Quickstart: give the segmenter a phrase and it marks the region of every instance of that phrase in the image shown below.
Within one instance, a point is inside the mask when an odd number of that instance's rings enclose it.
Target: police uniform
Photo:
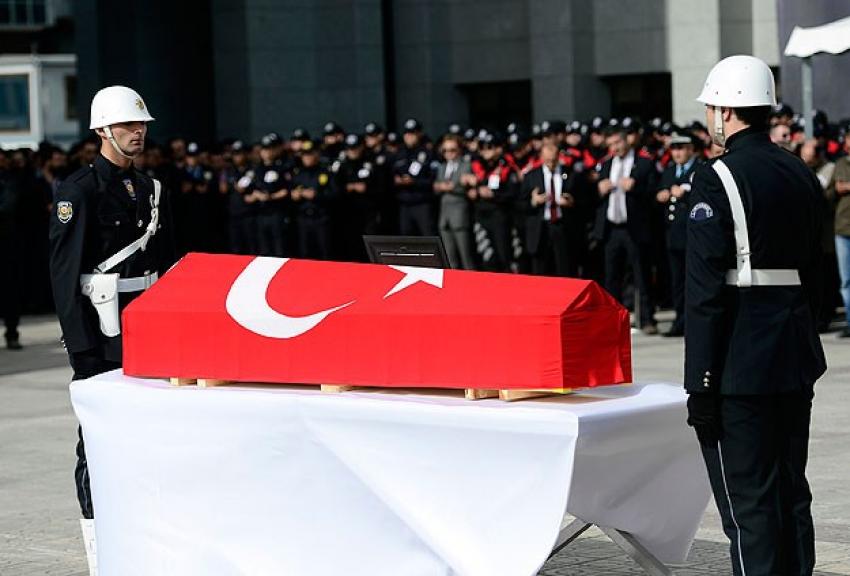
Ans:
[[[74,379],[86,378],[122,366],[121,335],[106,336],[101,329],[101,321],[93,305],[81,288],[81,275],[93,273],[104,262],[141,237],[151,225],[155,195],[153,179],[133,168],[123,170],[99,154],[92,166],[79,169],[62,183],[56,193],[54,209],[50,222],[51,272],[54,300],[64,339],[74,373]],[[144,250],[140,249],[110,269],[99,269],[102,273],[120,272],[118,300],[119,312],[174,263],[176,258],[172,233],[169,195],[163,190],[158,201],[156,230],[149,238]],[[87,518],[93,517],[85,458],[81,436],[78,446],[77,488],[83,515]]]
[[[253,171],[252,189],[263,194],[261,201],[256,202],[257,237],[258,236],[257,246],[261,255],[281,257],[287,255],[287,239],[289,234],[290,212],[290,200],[288,196],[274,199],[273,195],[283,193],[289,190],[291,186],[291,168],[282,160],[278,158],[266,164],[259,164]],[[274,144],[265,143],[269,146]]]
[[[667,201],[661,204],[663,220],[665,224],[665,242],[668,258],[673,302],[676,315],[673,325],[666,335],[677,336],[684,334],[684,294],[685,272],[685,252],[687,237],[687,224],[689,212],[689,198],[694,172],[699,162],[699,157],[695,153],[686,163],[679,165],[671,162],[661,174],[658,189],[670,191],[673,186],[678,186],[685,192],[678,198],[671,193]],[[678,143],[693,143],[690,137],[684,136]]]
[[[475,219],[491,241],[492,255],[488,260],[485,253],[485,267],[493,271],[508,272],[513,261],[512,238],[512,228],[514,213],[520,194],[520,178],[519,171],[513,161],[503,155],[488,162],[482,158],[474,160],[471,165],[473,173],[477,180],[478,187],[485,187],[492,191],[494,197],[488,198],[479,196],[475,199],[474,206]],[[484,144],[488,146],[502,146],[502,141],[498,135],[486,135]]]
[[[395,156],[393,164],[393,176],[398,177],[410,177],[409,183],[395,183],[396,196],[399,206],[399,230],[402,235],[421,235],[430,236],[436,234],[436,229],[433,206],[435,198],[432,186],[436,164],[430,151],[421,142],[413,147],[403,146]],[[421,132],[421,126],[415,119],[408,119],[404,126],[405,132]]]
[[[346,137],[345,144],[348,149],[361,149],[358,157],[354,158],[346,156],[343,160],[335,162],[332,166],[334,183],[341,200],[339,215],[342,220],[341,225],[343,240],[341,248],[346,258],[354,261],[369,262],[362,236],[378,234],[380,224],[378,186],[379,173],[374,161],[362,148],[363,144],[359,135],[350,134]],[[353,189],[349,190],[349,185],[362,186],[363,192]]]
[[[256,204],[246,202],[246,197],[251,193],[255,174],[254,169],[246,163],[241,166],[234,165],[225,169],[224,178],[227,184],[229,232],[229,239],[230,251],[235,254],[258,254],[257,237],[257,208]],[[233,143],[231,150],[233,154],[242,154],[246,152],[244,143],[238,140]]]
[[[813,384],[827,368],[815,325],[821,257],[819,207],[820,185],[802,161],[771,143],[766,133],[749,128],[726,139],[727,152],[709,165],[699,166],[693,182],[687,228],[687,244],[685,389],[689,392],[689,422],[696,427],[724,530],[730,540],[735,575],[811,574],[814,564],[814,538],[810,508],[811,496],[805,474]]]
[[[304,258],[325,260],[330,259],[332,254],[331,215],[336,194],[328,167],[320,162],[311,167],[302,166],[294,169],[292,179],[292,196],[295,212],[300,255]],[[302,193],[306,189],[314,190],[315,194],[313,198],[305,198]]]

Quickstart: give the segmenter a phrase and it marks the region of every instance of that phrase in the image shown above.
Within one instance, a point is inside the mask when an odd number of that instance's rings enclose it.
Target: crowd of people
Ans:
[[[351,133],[330,121],[315,139],[302,128],[285,137],[271,131],[255,143],[232,138],[209,146],[179,136],[162,145],[150,141],[135,166],[161,181],[170,192],[178,252],[200,251],[358,261],[368,260],[361,236],[375,234],[441,236],[452,268],[579,277],[597,280],[615,297],[635,310],[636,324],[648,334],[657,333],[654,311],[661,306],[676,309],[676,320],[667,335],[682,335],[684,260],[690,179],[701,162],[724,151],[713,144],[709,130],[697,120],[683,127],[658,118],[645,123],[634,117],[604,119],[598,116],[589,122],[546,121],[527,129],[512,123],[502,131],[465,129],[455,123],[437,138],[430,138],[416,119],[407,119],[397,134],[373,122]],[[2,283],[7,345],[17,345],[16,317],[22,311],[43,311],[50,308],[50,290],[47,278],[47,228],[54,193],[61,181],[77,168],[91,164],[98,153],[98,139],[84,140],[66,151],[45,142],[38,150],[0,151],[0,256],[4,270],[12,270],[18,281]],[[850,258],[834,235],[850,236],[850,212],[835,207],[850,185],[840,160],[850,154],[850,125],[829,123],[822,113],[815,116],[815,138],[806,139],[801,121],[788,106],[779,105],[770,117],[770,139],[798,156],[817,174],[824,188],[824,246],[830,257],[823,282],[828,303],[820,323],[826,331],[839,301],[839,261]],[[850,261],[841,270],[850,276]]]

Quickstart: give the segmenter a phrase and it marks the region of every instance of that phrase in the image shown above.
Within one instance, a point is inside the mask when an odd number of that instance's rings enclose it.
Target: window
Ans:
[[[47,0],[0,0],[0,27],[40,27],[47,25]]]
[[[72,75],[64,76],[65,102],[65,111],[66,109],[65,119],[69,121],[74,121],[78,119],[77,114],[77,102],[76,98],[77,82],[77,77]]]
[[[493,130],[504,130],[509,123],[516,122],[526,126],[530,124],[532,113],[531,82],[526,80],[488,83],[464,84],[456,86],[465,95],[468,106],[469,120],[471,126]]]
[[[672,81],[669,73],[610,76],[602,78],[611,89],[611,114],[616,117],[635,116],[647,119],[657,116],[669,119],[672,115]]]
[[[29,92],[28,75],[24,74],[16,75],[0,75],[0,131],[28,131],[30,127]]]

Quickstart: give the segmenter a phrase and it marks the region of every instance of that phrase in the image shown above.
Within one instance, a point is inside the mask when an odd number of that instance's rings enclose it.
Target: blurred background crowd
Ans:
[[[347,130],[332,121],[316,130],[298,129],[289,134],[268,133],[255,142],[231,138],[209,144],[178,136],[166,142],[149,142],[136,167],[163,182],[169,191],[174,228],[179,252],[197,251],[358,261],[367,260],[363,234],[441,236],[452,268],[555,275],[595,279],[635,312],[635,324],[649,334],[657,333],[654,311],[659,308],[681,308],[687,194],[693,171],[703,160],[721,153],[699,120],[681,127],[661,118],[594,118],[586,122],[552,120],[529,126],[511,124],[496,132],[451,124],[443,134],[426,134],[415,117],[405,121],[398,133],[385,131],[377,122]],[[99,143],[93,138],[75,143],[68,151],[44,141],[37,149],[0,150],[0,254],[4,276],[3,311],[7,319],[26,313],[49,311],[52,307],[47,269],[47,228],[55,190],[72,172],[93,162]],[[840,302],[834,233],[849,223],[836,222],[836,205],[843,200],[843,182],[836,191],[836,163],[849,162],[850,124],[846,119],[832,124],[822,111],[815,115],[814,137],[806,139],[799,117],[786,105],[778,105],[769,117],[771,140],[801,158],[817,175],[823,187],[824,247],[829,257],[824,272],[825,310],[819,324],[826,331]],[[612,213],[605,196],[622,186],[631,193],[626,216]],[[681,336],[681,317],[666,333]],[[613,174],[628,156],[631,171]],[[610,230],[624,229],[621,238]]]

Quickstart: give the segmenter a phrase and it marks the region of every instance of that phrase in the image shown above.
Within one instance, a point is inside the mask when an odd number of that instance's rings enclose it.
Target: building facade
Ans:
[[[816,25],[848,14],[844,4],[821,0],[555,0],[199,0],[127,2],[107,0],[0,0],[0,55],[31,53],[34,39],[39,54],[76,54],[76,76],[69,85],[75,91],[78,134],[86,133],[89,100],[97,89],[108,84],[128,84],[141,92],[158,121],[151,126],[151,136],[159,140],[178,134],[205,142],[227,137],[254,139],[273,129],[285,135],[298,126],[315,133],[330,119],[353,131],[374,120],[392,129],[410,115],[419,118],[430,132],[439,133],[451,122],[480,127],[502,127],[511,120],[527,124],[551,118],[587,120],[594,115],[665,116],[681,123],[704,116],[702,108],[694,99],[711,66],[722,57],[743,52],[759,56],[776,69],[781,92],[795,108],[799,108],[799,64],[781,59],[780,53],[794,24]],[[847,72],[849,54],[815,58],[815,104],[839,115],[850,115],[850,106],[837,83],[827,81],[839,71]],[[43,16],[47,24],[28,29],[18,18]],[[0,94],[0,118],[5,102]]]

